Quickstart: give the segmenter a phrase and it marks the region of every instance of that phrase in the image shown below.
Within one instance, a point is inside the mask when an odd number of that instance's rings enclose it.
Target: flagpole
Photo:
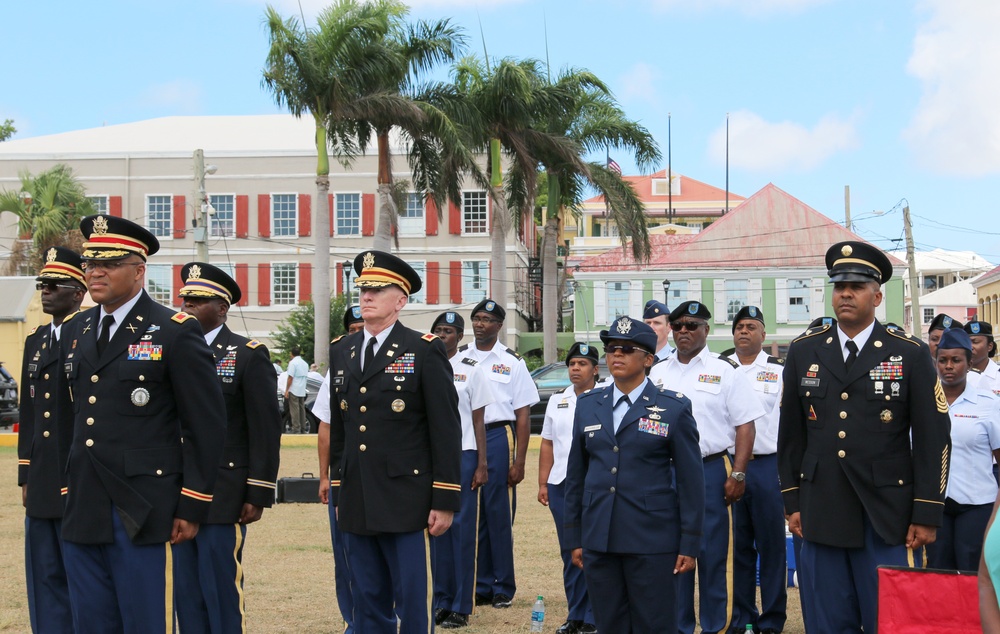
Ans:
[[[668,222],[673,223],[672,192],[672,178],[671,139],[671,113],[668,112]]]
[[[726,197],[724,214],[729,212],[729,114],[727,111],[726,118],[726,155],[725,178],[726,183],[725,186],[725,195]]]

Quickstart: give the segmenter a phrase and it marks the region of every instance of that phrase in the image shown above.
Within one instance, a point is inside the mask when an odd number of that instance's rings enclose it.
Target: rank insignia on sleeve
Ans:
[[[948,413],[948,404],[939,378],[935,384],[934,392],[935,396],[936,409],[940,413]]]

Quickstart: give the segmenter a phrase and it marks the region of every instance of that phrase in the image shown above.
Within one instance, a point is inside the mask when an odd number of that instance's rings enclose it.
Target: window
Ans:
[[[151,195],[146,198],[147,214],[147,229],[155,236],[159,238],[168,238],[172,236],[171,230],[172,204],[172,198],[168,195]]]
[[[487,193],[483,191],[474,191],[470,192],[463,192],[462,217],[462,235],[485,235],[489,232],[488,222],[487,199]]]
[[[339,236],[361,235],[361,195],[356,193],[348,194],[337,193],[335,197],[335,234]]]
[[[630,282],[625,281],[607,283],[607,307],[608,311],[606,324],[611,324],[620,316],[628,314],[629,306],[629,296]]]
[[[412,293],[409,297],[408,302],[414,304],[424,304],[426,301],[426,286],[424,283],[418,293]],[[408,263],[418,275],[421,280],[426,280],[426,263],[421,261],[408,261]]]
[[[425,236],[426,228],[424,217],[425,211],[423,196],[415,192],[408,192],[406,196],[404,207],[399,210],[399,228],[401,236]]]
[[[272,194],[272,236],[277,237],[293,237],[297,235],[297,194]]]
[[[923,324],[927,325],[933,321],[935,314],[935,308],[928,308],[924,307],[926,308],[922,308],[923,316]]]
[[[489,278],[489,262],[484,260],[482,261],[465,261],[462,265],[462,280],[463,302],[475,304],[486,298],[488,290]]]
[[[725,290],[727,317],[725,321],[730,322],[734,320],[736,315],[742,307],[748,305],[749,301],[749,280],[725,280]]]
[[[174,298],[172,266],[168,264],[147,264],[146,268],[145,289],[152,299],[161,305],[170,306]]]
[[[214,237],[226,237],[230,238],[235,237],[235,196],[230,194],[209,195],[209,202],[215,213],[209,218],[210,235]]]
[[[689,282],[686,280],[681,280],[677,281],[671,281],[668,293],[667,294],[667,306],[671,310],[688,299],[688,290]]]
[[[274,305],[295,305],[297,302],[297,263],[272,263],[272,296]]]
[[[788,303],[788,322],[802,322],[807,323],[811,321],[810,312],[810,281],[807,279],[789,279],[787,283]]]
[[[109,213],[108,196],[89,196],[88,199],[91,203],[96,214],[106,215]]]

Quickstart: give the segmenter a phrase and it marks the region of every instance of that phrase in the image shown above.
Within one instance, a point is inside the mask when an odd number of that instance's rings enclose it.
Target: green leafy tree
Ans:
[[[322,370],[328,366],[316,360],[315,331],[314,322],[315,304],[311,301],[301,303],[292,310],[287,318],[279,324],[271,336],[280,352],[274,356],[287,362],[289,350],[296,346],[300,348],[304,359],[311,360],[317,363]],[[342,318],[348,305],[349,298],[347,294],[339,294],[330,298],[328,315],[331,331],[331,338],[335,338],[345,333]],[[328,341],[321,346],[328,351]]]
[[[19,175],[20,187],[0,192],[0,212],[11,212],[17,219],[17,232],[21,239],[15,243],[8,265],[8,274],[15,274],[20,271],[37,272],[41,267],[45,252],[52,246],[66,246],[77,250],[83,242],[78,229],[80,218],[95,213],[92,202],[87,198],[85,187],[75,177],[70,167],[60,164],[36,175],[24,170]]]
[[[14,123],[12,119],[6,119],[0,126],[0,143],[7,140],[14,135],[17,131],[13,123]]]

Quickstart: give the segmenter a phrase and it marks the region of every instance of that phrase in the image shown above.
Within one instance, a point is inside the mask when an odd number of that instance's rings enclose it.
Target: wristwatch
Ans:
[[[744,482],[746,477],[745,472],[734,471],[731,473],[731,477],[738,482]]]

